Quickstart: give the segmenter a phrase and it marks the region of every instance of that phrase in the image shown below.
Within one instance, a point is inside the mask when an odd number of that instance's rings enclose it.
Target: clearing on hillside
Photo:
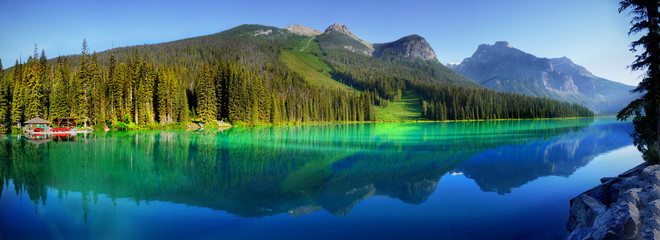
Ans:
[[[421,115],[421,101],[419,97],[414,92],[408,91],[403,92],[400,100],[396,102],[390,102],[387,107],[376,107],[375,109],[376,121],[406,121],[425,120]]]
[[[354,90],[350,87],[333,79],[332,78],[330,73],[332,70],[323,60],[309,52],[303,51],[299,51],[281,50],[280,60],[282,61],[291,69],[302,76],[306,80],[313,85],[334,89],[339,88],[348,91],[352,91]]]

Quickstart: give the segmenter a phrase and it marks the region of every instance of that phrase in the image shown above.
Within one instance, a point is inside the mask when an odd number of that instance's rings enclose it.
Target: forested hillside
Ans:
[[[487,119],[536,118],[546,118],[570,116],[593,116],[592,112],[584,106],[577,104],[571,104],[546,98],[528,97],[521,95],[505,93],[474,86],[475,83],[457,74],[446,68],[437,68],[440,63],[431,61],[400,59],[383,59],[364,56],[346,51],[328,50],[325,58],[335,70],[335,76],[346,84],[362,89],[373,89],[378,99],[383,98],[379,102],[398,101],[404,91],[411,90],[422,97],[422,116],[430,120],[464,120]]]
[[[478,84],[455,73],[435,61],[386,58],[379,58],[351,52],[346,49],[315,49],[312,56],[320,58],[330,66],[331,78],[352,88],[337,88],[332,84],[311,84],[304,72],[292,70],[281,58],[282,51],[293,51],[298,46],[327,46],[323,41],[332,39],[332,35],[323,34],[312,39],[279,28],[256,25],[243,25],[220,33],[164,43],[117,48],[98,53],[89,53],[87,43],[83,41],[81,54],[47,59],[45,51],[37,52],[25,62],[16,62],[12,68],[0,73],[0,122],[14,125],[38,115],[51,120],[60,117],[78,117],[92,125],[116,125],[120,123],[142,125],[197,121],[209,122],[217,120],[249,124],[321,121],[375,121],[374,108],[400,99],[403,91],[413,91],[422,98],[423,117],[433,120],[443,120],[587,116],[593,114],[584,107],[550,100],[496,92],[479,88]]]

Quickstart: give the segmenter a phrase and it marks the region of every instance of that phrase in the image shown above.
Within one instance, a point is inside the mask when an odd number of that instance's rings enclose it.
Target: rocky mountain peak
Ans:
[[[597,112],[603,112],[607,113],[618,112],[632,96],[628,91],[632,87],[597,77],[584,68],[572,62],[569,58],[565,57],[551,59],[547,58],[540,58],[515,48],[505,41],[499,41],[492,45],[488,44],[481,44],[471,57],[465,59],[462,63],[448,65],[452,70],[477,82],[486,87],[500,91],[517,93],[529,96],[548,97],[563,101],[575,102],[584,104]]]
[[[492,46],[499,47],[503,47],[512,48],[507,41],[498,41]]]
[[[416,58],[426,60],[437,60],[436,54],[426,40],[422,37],[416,34],[414,34],[399,39],[399,40],[392,42],[374,45],[375,49],[373,56],[376,57],[382,57],[389,56],[391,57],[400,56],[408,58]]]
[[[321,34],[323,32],[311,28],[299,25],[292,25],[285,28],[285,29],[291,32],[299,35],[308,36],[316,36]]]
[[[348,27],[342,24],[335,23],[326,28],[325,33],[332,32],[330,31],[335,31],[348,35],[354,35],[349,31]]]
[[[364,54],[370,55],[374,50],[373,44],[370,43],[363,40],[359,38],[350,31],[345,25],[336,23],[326,28],[326,29],[324,33],[336,32],[349,36],[349,37],[358,41],[367,47],[368,50]]]

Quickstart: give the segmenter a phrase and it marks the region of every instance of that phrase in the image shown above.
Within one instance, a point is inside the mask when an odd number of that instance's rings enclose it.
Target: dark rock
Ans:
[[[594,239],[591,237],[591,233],[593,232],[593,229],[590,227],[584,227],[586,228],[581,228],[574,230],[568,238],[570,240],[583,240]]]
[[[605,177],[600,179],[601,183],[603,183],[613,180],[614,180],[619,178],[613,177]]]
[[[656,182],[660,173],[660,167],[643,164],[620,175],[616,178],[603,178],[603,184],[593,188],[571,200],[570,216],[566,225],[571,234],[568,239],[655,239],[660,240],[660,186]]]
[[[596,199],[588,195],[583,194],[574,199],[572,202],[570,210],[570,215],[567,227],[569,231],[573,231],[581,228],[590,227],[589,223],[593,223],[595,218],[599,215],[604,213],[607,209],[606,206]]]

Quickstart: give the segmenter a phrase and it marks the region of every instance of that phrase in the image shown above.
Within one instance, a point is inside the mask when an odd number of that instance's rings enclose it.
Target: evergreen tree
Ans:
[[[177,83],[176,78],[172,70],[159,70],[159,75],[157,83],[157,91],[155,96],[157,99],[157,107],[159,119],[158,120],[161,124],[170,123],[174,122],[177,106],[176,108],[177,100]]]
[[[0,61],[0,125],[2,125],[10,122],[9,115],[10,117],[10,107],[11,93],[10,88],[12,84],[9,79],[5,76],[4,71],[1,59]]]
[[[89,120],[90,116],[90,92],[91,94],[90,88],[92,75],[90,69],[90,60],[88,54],[88,48],[87,43],[85,38],[82,44],[82,50],[80,58],[80,63],[79,70],[77,76],[76,86],[78,91],[76,102],[76,117],[79,117],[81,121],[86,122]]]
[[[215,91],[215,87],[213,83],[213,71],[206,63],[200,68],[196,82],[197,102],[197,112],[198,116],[202,121],[206,122],[210,122],[216,120],[217,118],[216,112],[217,108],[217,103]]]
[[[104,85],[102,81],[101,72],[100,68],[98,64],[98,55],[94,52],[91,57],[91,61],[89,65],[88,72],[88,79],[89,101],[88,105],[90,108],[88,112],[91,121],[93,125],[104,123],[105,121],[105,102]]]
[[[61,57],[58,57],[57,62],[57,67],[55,71],[53,87],[50,93],[50,114],[49,118],[52,120],[57,118],[68,117],[69,111],[69,105],[68,94],[69,86],[68,71],[68,67],[67,63],[62,60]]]
[[[27,106],[25,114],[27,118],[31,118],[39,115],[43,116],[42,107],[41,105],[43,101],[42,88],[43,83],[40,74],[41,70],[41,66],[35,57],[28,60],[26,71],[23,76],[23,82],[28,84],[26,85],[27,97]]]
[[[117,61],[116,56],[114,51],[112,51],[109,61],[108,72],[108,86],[109,110],[110,114],[109,117],[112,122],[116,122],[121,116],[121,109],[117,106],[120,106],[121,100],[121,85],[118,84],[118,80],[119,76],[117,74]]]
[[[242,82],[239,76],[239,71],[237,66],[232,63],[229,67],[229,80],[227,83],[227,96],[227,106],[227,116],[229,121],[232,122],[243,121],[242,114],[245,110],[241,104],[243,99]]]
[[[271,109],[270,122],[276,124],[280,122],[281,121],[280,117],[280,113],[279,108],[280,108],[278,99],[275,94],[276,93],[271,93]]]
[[[633,124],[636,130],[632,134],[634,143],[643,155],[644,159],[649,162],[656,163],[660,162],[660,21],[659,2],[656,0],[624,0],[620,2],[619,13],[628,10],[634,15],[629,35],[640,33],[646,33],[641,38],[631,43],[631,51],[635,52],[638,47],[644,48],[642,54],[637,55],[635,60],[631,66],[632,70],[645,70],[644,78],[633,91],[643,94],[641,98],[633,101],[617,114],[617,118],[624,120],[633,116]]]

